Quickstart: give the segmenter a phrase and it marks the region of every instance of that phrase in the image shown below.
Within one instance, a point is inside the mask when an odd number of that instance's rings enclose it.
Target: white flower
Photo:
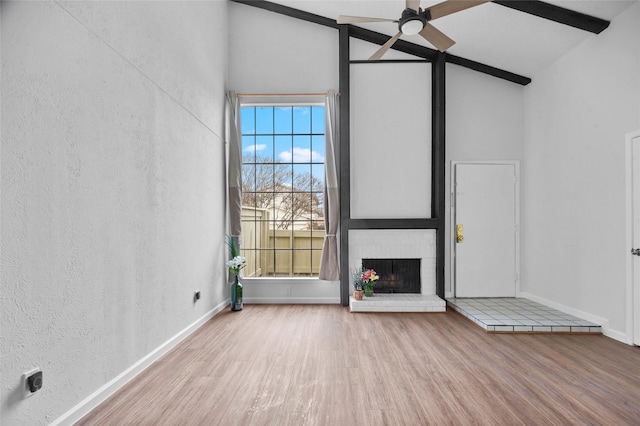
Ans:
[[[246,259],[242,256],[237,256],[227,262],[227,266],[229,269],[229,271],[236,275],[238,275],[241,269],[243,269],[246,265]]]

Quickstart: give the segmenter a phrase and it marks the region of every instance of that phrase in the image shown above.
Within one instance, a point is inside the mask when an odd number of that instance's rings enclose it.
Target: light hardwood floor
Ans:
[[[457,313],[350,313],[347,308],[331,305],[245,305],[243,312],[222,312],[83,419],[77,425],[480,425],[566,425],[570,424],[611,425],[640,424],[640,349],[598,335],[488,334]]]

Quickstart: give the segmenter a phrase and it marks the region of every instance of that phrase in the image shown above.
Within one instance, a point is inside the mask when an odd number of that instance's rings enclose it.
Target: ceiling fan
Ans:
[[[491,1],[492,0],[447,0],[424,9],[420,8],[420,0],[406,0],[406,7],[400,18],[396,20],[390,19],[352,16],[339,16],[337,20],[337,24],[351,24],[373,22],[393,22],[398,23],[399,32],[394,36],[369,58],[369,60],[377,60],[381,58],[402,35],[414,35],[418,34],[428,41],[440,51],[443,52],[455,44],[455,42],[432,25],[431,26],[430,21]]]

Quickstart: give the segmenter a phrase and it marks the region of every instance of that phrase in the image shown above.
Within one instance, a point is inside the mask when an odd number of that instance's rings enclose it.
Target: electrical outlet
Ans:
[[[23,398],[27,398],[31,396],[36,392],[42,388],[43,382],[43,377],[42,370],[38,368],[35,368],[27,372],[23,373],[22,378],[22,384]]]

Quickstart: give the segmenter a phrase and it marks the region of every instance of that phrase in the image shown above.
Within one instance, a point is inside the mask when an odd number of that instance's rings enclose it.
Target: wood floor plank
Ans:
[[[211,320],[80,421],[77,425],[225,425],[502,425],[639,424],[640,414],[640,348],[625,345],[603,336],[487,334],[457,313],[351,313],[344,307],[329,305],[246,305],[242,312],[222,312]]]

